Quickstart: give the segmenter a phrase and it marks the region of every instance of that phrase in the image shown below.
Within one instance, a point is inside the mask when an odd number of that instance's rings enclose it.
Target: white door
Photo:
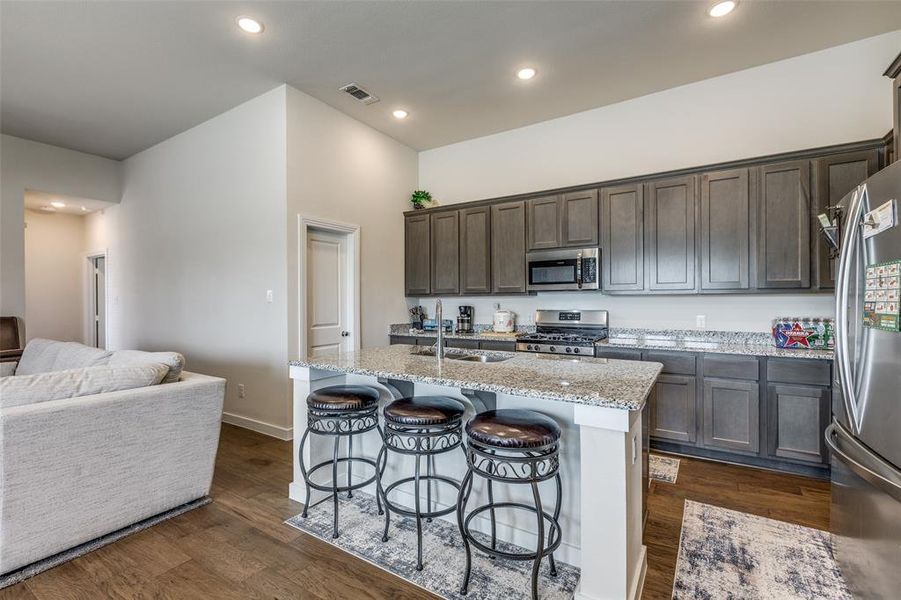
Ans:
[[[347,307],[348,280],[347,263],[348,242],[347,235],[315,230],[308,230],[306,254],[307,258],[306,278],[307,350],[308,356],[314,356],[318,353],[331,352],[350,349],[347,343],[349,339]]]

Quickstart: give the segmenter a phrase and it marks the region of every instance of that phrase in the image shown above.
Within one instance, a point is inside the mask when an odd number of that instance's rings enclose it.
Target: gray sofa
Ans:
[[[110,352],[72,343],[32,339],[11,376],[0,377],[0,574],[4,574],[202,497],[209,493],[218,443],[226,380],[183,371],[183,358],[176,353]]]

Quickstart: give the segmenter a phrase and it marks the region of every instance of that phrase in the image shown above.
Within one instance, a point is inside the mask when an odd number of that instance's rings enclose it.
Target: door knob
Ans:
[[[347,331],[341,331],[340,335],[342,336],[340,337],[347,337],[351,334]]]

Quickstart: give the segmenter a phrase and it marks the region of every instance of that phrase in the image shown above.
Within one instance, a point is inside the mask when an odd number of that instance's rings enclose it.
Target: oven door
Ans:
[[[527,255],[527,278],[529,291],[598,290],[597,249],[567,249],[532,252]]]

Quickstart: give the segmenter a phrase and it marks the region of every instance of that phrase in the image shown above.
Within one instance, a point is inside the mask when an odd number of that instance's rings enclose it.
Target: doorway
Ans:
[[[98,348],[105,349],[106,345],[106,258],[105,254],[88,256],[88,294],[89,298],[88,307],[88,317],[90,334],[89,339],[91,346]]]
[[[353,225],[300,217],[299,301],[300,350],[308,357],[330,353],[353,350],[359,347],[358,325],[359,321],[359,228]]]

